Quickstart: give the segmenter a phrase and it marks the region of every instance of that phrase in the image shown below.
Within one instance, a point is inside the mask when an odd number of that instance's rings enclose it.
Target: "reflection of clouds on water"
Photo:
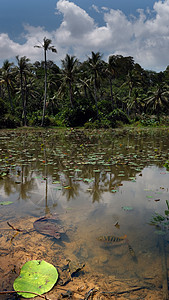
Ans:
[[[44,180],[40,180],[39,178],[34,177],[35,183],[34,187],[35,186],[34,190],[31,190],[29,193],[30,198],[29,199],[29,204],[33,205],[33,206],[41,208],[49,205],[50,206],[54,205],[57,203],[61,196],[61,190],[56,190],[54,184],[50,183],[52,182],[52,178],[48,178]]]
[[[104,204],[108,205],[104,213],[107,218],[110,216],[115,216],[113,219],[114,221],[119,220],[124,230],[131,227],[131,231],[137,228],[144,231],[143,227],[150,222],[152,215],[156,212],[163,214],[166,208],[166,200],[169,199],[169,173],[166,173],[165,170],[154,166],[150,166],[152,167],[147,167],[142,170],[142,176],[136,175],[136,182],[128,181],[124,181],[118,192],[114,193],[105,193],[103,199],[104,197]],[[134,209],[130,211],[124,211],[123,206],[131,207]]]
[[[8,196],[5,192],[3,187],[1,187],[0,190],[0,202],[1,200],[4,201],[2,200],[8,198]]]

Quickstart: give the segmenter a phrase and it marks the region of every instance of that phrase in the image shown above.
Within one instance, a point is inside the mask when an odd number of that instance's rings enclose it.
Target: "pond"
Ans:
[[[164,165],[169,158],[169,129],[143,129],[100,130],[67,129],[63,130],[49,129],[32,129],[0,130],[0,220],[1,224],[0,235],[0,272],[4,279],[1,284],[1,289],[11,289],[13,280],[18,275],[19,269],[26,260],[33,259],[43,259],[59,266],[63,261],[68,259],[85,264],[84,271],[91,277],[93,273],[106,278],[110,276],[121,279],[158,281],[161,273],[161,263],[159,253],[159,237],[165,240],[166,246],[169,238],[166,224],[165,230],[151,224],[152,218],[157,214],[163,215],[167,208],[166,202],[169,198],[169,173]],[[56,215],[61,229],[58,239],[49,233],[45,234],[44,229],[37,231],[34,225],[36,221],[45,216],[53,216],[54,220]],[[47,221],[51,224],[58,224],[58,221]],[[17,229],[24,230],[19,232]]]

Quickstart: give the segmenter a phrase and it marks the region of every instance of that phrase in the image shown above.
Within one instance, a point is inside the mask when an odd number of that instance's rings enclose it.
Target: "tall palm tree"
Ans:
[[[108,61],[107,67],[106,69],[106,73],[108,77],[110,85],[111,102],[112,108],[114,108],[114,98],[112,86],[113,80],[115,78],[116,74],[116,65],[113,59],[113,56],[109,56]]]
[[[33,46],[39,48],[43,48],[44,52],[44,61],[45,77],[45,82],[44,93],[44,97],[43,110],[42,121],[41,126],[44,126],[44,121],[46,109],[47,90],[47,51],[50,50],[55,53],[57,53],[57,50],[53,47],[55,46],[51,46],[52,41],[51,40],[46,38],[47,37],[44,37],[43,42],[43,44],[41,46],[37,45]]]
[[[24,56],[20,58],[18,57],[20,56],[16,56],[17,61],[18,65],[17,67],[17,71],[19,74],[20,85],[21,93],[22,102],[23,110],[23,125],[26,126],[27,124],[27,100],[28,96],[27,89],[27,78],[30,74],[31,76],[31,64],[29,63],[30,59],[25,56]]]
[[[75,58],[75,56],[71,56],[67,54],[64,60],[62,60],[63,79],[63,83],[64,82],[69,85],[69,95],[71,107],[74,108],[73,88],[73,84],[78,70],[78,59]]]
[[[102,70],[102,66],[103,66],[101,58],[102,58],[102,54],[101,56],[100,52],[94,53],[92,50],[92,56],[88,58],[88,64],[90,69],[94,76],[94,94],[96,109],[97,119],[98,117],[98,98],[97,93],[99,86],[99,78],[101,74]]]
[[[149,90],[148,97],[144,99],[145,103],[146,103],[148,108],[150,108],[152,113],[156,113],[159,118],[160,111],[164,111],[165,108],[167,112],[168,111],[169,95],[169,87],[167,86],[157,85],[154,90],[150,91]]]
[[[3,63],[3,65],[1,69],[0,84],[6,84],[8,95],[8,97],[10,105],[11,111],[13,111],[13,105],[11,95],[11,89],[13,85],[12,82],[13,84],[13,71],[12,69],[13,63],[10,63],[9,60],[5,60]]]

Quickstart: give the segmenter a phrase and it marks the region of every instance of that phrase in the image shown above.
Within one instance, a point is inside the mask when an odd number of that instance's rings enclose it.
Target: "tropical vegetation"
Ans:
[[[157,72],[150,70],[144,70],[131,56],[125,57],[121,55],[110,55],[107,62],[103,61],[101,52],[91,52],[91,55],[81,63],[77,57],[66,54],[65,58],[61,61],[61,68],[53,61],[47,59],[47,51],[57,52],[50,39],[45,37],[41,45],[35,45],[35,47],[42,48],[44,52],[44,61],[38,61],[31,63],[29,58],[25,56],[22,57],[16,56],[16,61],[12,62],[5,60],[0,70],[0,128],[12,128],[20,126],[84,126],[87,128],[96,128],[100,127],[109,128],[120,126],[124,124],[132,124],[148,126],[156,126],[162,124],[169,125],[169,65],[164,72]]]

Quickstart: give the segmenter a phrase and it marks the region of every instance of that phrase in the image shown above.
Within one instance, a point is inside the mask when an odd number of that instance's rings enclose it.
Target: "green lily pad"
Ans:
[[[11,201],[2,201],[1,203],[0,201],[0,205],[8,205],[14,203]]]
[[[17,293],[23,297],[28,298],[32,298],[36,296],[33,292],[41,295],[46,292],[50,291],[55,284],[58,278],[58,273],[56,268],[52,265],[48,263],[43,260],[42,261],[38,260],[33,260],[25,263],[21,269],[20,275],[16,278],[14,282],[13,287],[15,291],[23,291],[25,292]],[[31,292],[33,293],[24,293],[26,292]]]
[[[123,206],[122,208],[124,209],[122,210],[129,211],[133,210],[133,207],[127,206]]]

